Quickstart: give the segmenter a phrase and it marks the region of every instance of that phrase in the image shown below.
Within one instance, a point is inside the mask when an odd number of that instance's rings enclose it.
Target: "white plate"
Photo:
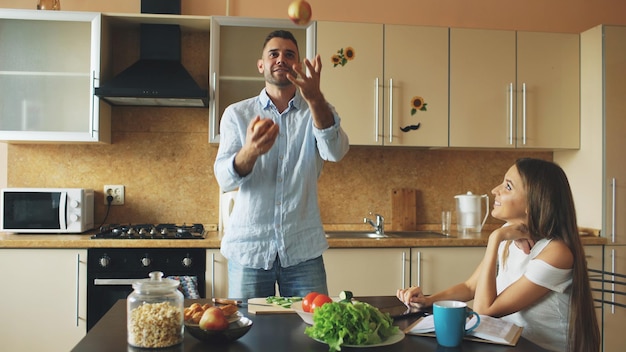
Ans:
[[[237,312],[226,317],[229,323],[232,323],[237,321],[240,320],[243,315],[241,312],[237,311]]]
[[[313,325],[313,313],[310,313],[303,311],[302,306],[302,301],[293,302],[291,308],[300,316],[305,323],[309,325]]]
[[[342,347],[361,348],[366,348],[386,346],[394,344],[399,342],[403,340],[405,336],[404,331],[403,333],[400,329],[398,332],[393,335],[389,336],[389,337],[378,344],[364,345],[352,345],[344,344],[340,346]],[[313,340],[326,344],[324,341],[316,339]]]

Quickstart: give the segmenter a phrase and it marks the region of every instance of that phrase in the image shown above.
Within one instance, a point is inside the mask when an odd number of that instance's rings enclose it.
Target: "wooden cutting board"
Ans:
[[[402,189],[392,189],[392,207],[391,225],[390,229],[396,231],[413,231],[417,229],[417,189],[400,188]]]
[[[283,314],[296,313],[293,309],[289,308],[285,308],[278,305],[272,304],[268,304],[265,297],[260,298],[252,298],[248,300],[248,313],[253,314]]]

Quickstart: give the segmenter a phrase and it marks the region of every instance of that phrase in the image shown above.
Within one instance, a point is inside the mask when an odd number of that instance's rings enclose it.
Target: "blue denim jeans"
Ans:
[[[248,268],[239,265],[229,261],[228,266],[229,297],[246,299],[256,297],[266,297],[276,295],[275,285],[278,284],[279,295],[285,297],[291,297],[296,296],[303,297],[310,292],[315,291],[321,293],[328,294],[326,276],[323,257],[319,257],[303,262],[294,266],[284,268],[280,266],[280,262],[278,256],[272,268],[268,270]]]

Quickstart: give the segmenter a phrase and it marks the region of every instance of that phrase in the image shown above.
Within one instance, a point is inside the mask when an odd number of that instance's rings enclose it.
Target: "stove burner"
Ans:
[[[130,225],[111,224],[100,227],[100,232],[90,237],[93,239],[203,239],[205,234],[204,228],[202,224],[185,225],[167,224],[146,224]]]

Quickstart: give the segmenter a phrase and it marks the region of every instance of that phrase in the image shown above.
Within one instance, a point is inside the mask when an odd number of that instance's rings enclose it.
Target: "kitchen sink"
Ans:
[[[374,232],[360,231],[332,231],[330,232],[326,232],[326,238],[345,239],[365,239],[369,238],[374,239],[387,238],[391,237],[387,234],[379,234]]]
[[[326,233],[326,238],[337,239],[372,239],[395,238],[444,238],[448,236],[441,233],[432,231],[390,231],[383,234],[365,231],[331,231]]]

